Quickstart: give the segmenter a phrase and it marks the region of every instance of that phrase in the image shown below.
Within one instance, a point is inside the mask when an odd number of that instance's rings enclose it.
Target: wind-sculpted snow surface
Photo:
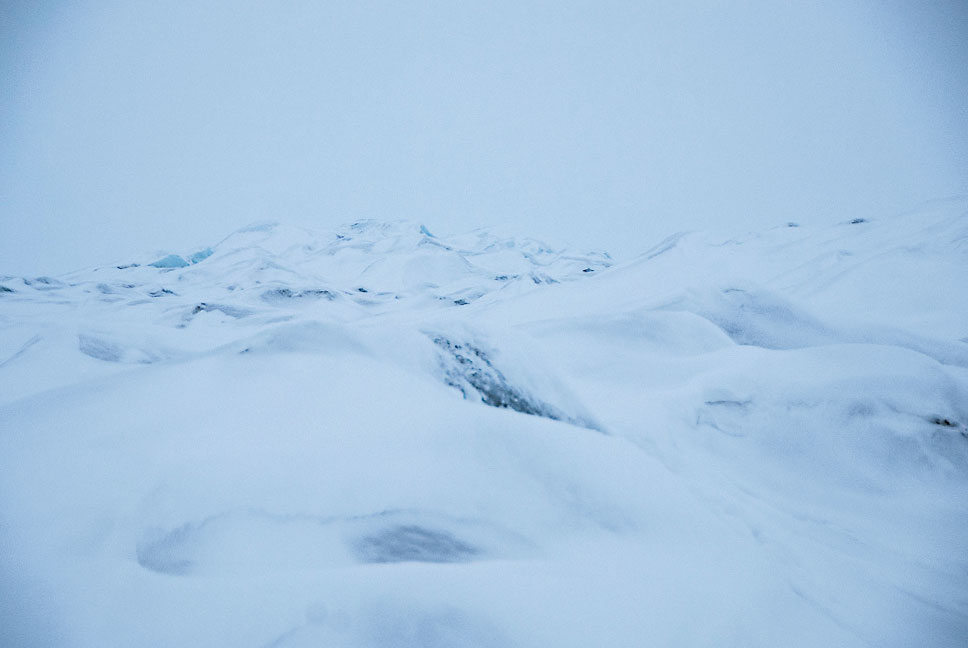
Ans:
[[[237,231],[216,245],[144,256],[59,277],[0,278],[0,646],[710,646],[963,646],[968,633],[968,287],[968,201],[940,202],[911,214],[859,222],[848,218],[819,230],[786,225],[756,234],[677,233],[632,261],[617,263],[604,254],[578,254],[484,230],[444,240],[417,224],[365,221],[325,234],[264,222]]]

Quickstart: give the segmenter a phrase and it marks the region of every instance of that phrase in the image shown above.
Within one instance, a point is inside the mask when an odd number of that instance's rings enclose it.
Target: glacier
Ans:
[[[0,644],[68,646],[711,646],[963,646],[968,635],[968,223],[968,199],[931,202],[914,212],[807,227],[787,223],[759,232],[678,232],[632,260],[565,249],[487,228],[452,237],[435,236],[419,223],[366,220],[324,232],[270,221],[255,223],[193,253],[127,259],[54,277],[0,277]]]

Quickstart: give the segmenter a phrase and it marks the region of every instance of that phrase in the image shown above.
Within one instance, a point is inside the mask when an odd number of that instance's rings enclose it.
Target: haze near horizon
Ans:
[[[739,232],[793,221],[820,224],[899,213],[932,199],[968,192],[968,11],[961,3],[640,3],[495,3],[475,8],[444,3],[308,2],[275,7],[207,2],[174,5],[74,2],[5,4],[0,43],[0,208],[5,236],[0,241],[0,273],[55,274],[152,250],[180,251],[210,244],[253,220],[273,219],[318,229],[363,218],[414,220],[446,235],[488,225],[508,225],[522,233],[628,258],[677,230],[718,228]]]

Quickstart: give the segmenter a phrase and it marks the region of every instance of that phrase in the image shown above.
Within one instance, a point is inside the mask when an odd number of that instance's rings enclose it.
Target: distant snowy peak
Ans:
[[[371,219],[364,219],[330,230],[315,231],[274,222],[255,223],[234,232],[213,248],[217,252],[230,252],[238,249],[255,247],[277,254],[333,254],[350,249],[376,253],[410,253],[425,247],[470,256],[479,256],[513,251],[539,265],[546,265],[560,258],[588,258],[605,267],[611,264],[611,257],[604,252],[577,254],[570,251],[553,247],[538,239],[515,237],[492,227],[476,229],[460,235],[443,238],[433,235],[425,225],[405,220],[382,221]]]
[[[413,222],[361,220],[332,231],[318,232],[272,223],[259,224],[235,232],[214,247],[204,267],[193,268],[191,273],[227,276],[245,274],[238,278],[241,283],[258,282],[293,279],[306,282],[327,283],[343,290],[376,294],[391,293],[397,298],[444,288],[464,293],[456,299],[473,299],[517,281],[533,284],[554,283],[576,278],[611,266],[608,254],[580,254],[554,249],[538,240],[502,237],[487,229],[448,239],[435,237],[425,226]]]
[[[189,253],[165,253],[136,262],[79,271],[58,279],[18,280],[4,283],[8,292],[18,292],[21,287],[31,288],[28,293],[57,291],[47,298],[69,297],[62,291],[100,294],[104,300],[198,294],[208,301],[256,301],[261,304],[306,303],[325,297],[329,301],[346,298],[368,308],[392,306],[419,296],[423,305],[462,306],[498,291],[508,295],[543,285],[585,278],[612,265],[612,259],[605,253],[580,254],[555,248],[535,239],[504,236],[492,229],[482,229],[451,238],[439,238],[421,224],[405,221],[361,220],[330,231],[314,231],[277,222],[257,222],[233,232],[215,245],[196,249]]]

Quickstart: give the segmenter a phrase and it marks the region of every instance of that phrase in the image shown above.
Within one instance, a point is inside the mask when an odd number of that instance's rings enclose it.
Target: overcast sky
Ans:
[[[338,2],[52,2],[4,0],[0,36],[0,274],[54,274],[89,265],[119,261],[150,250],[191,252],[254,220],[269,219],[322,227],[363,218],[412,218],[443,234],[511,222],[519,232],[630,257],[677,229],[756,229],[793,220],[818,224],[904,211],[926,200],[968,192],[968,3],[931,1],[735,2]]]

